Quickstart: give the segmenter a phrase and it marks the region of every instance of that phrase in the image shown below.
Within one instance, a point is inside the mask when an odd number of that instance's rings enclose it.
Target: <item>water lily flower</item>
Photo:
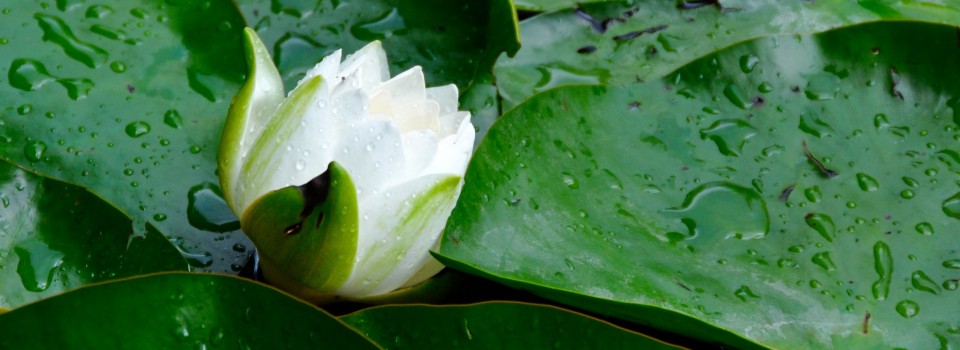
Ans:
[[[462,178],[471,155],[475,134],[468,112],[458,111],[458,91],[455,85],[426,88],[421,67],[415,67],[390,78],[386,55],[379,41],[371,43],[341,61],[340,49],[309,70],[295,89],[285,96],[282,80],[265,47],[252,29],[245,29],[245,47],[249,70],[246,83],[233,100],[223,133],[218,160],[221,186],[227,203],[240,219],[242,228],[257,247],[264,275],[272,283],[309,300],[320,301],[342,298],[354,300],[373,297],[418,284],[440,271],[444,267],[430,256],[429,250],[435,247],[462,187]]]

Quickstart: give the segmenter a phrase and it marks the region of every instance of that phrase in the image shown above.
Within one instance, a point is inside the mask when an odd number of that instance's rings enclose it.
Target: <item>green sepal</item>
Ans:
[[[222,190],[227,202],[238,216],[242,210],[240,199],[236,195],[237,188],[244,157],[248,153],[284,98],[284,89],[281,77],[266,48],[253,29],[244,28],[244,46],[245,56],[248,67],[246,82],[232,100],[222,133],[218,156],[219,177]]]
[[[265,278],[273,284],[310,301],[321,302],[335,299],[333,292],[347,280],[354,266],[359,229],[358,205],[355,186],[346,170],[336,162],[330,162],[327,171],[302,186],[292,186],[273,191],[259,198],[248,207],[241,220],[243,230],[257,246]]]

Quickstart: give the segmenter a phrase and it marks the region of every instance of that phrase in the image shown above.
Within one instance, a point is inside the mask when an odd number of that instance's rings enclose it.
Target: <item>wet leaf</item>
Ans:
[[[955,27],[905,22],[880,22],[809,36],[782,36],[747,42],[696,61],[661,80],[618,87],[571,87],[541,93],[502,117],[478,149],[465,178],[466,187],[449,222],[439,256],[446,264],[586,309],[741,348],[934,348],[960,345],[957,296],[960,253],[953,233],[960,227],[958,95],[960,88],[960,56]],[[890,70],[895,67],[899,75],[896,86],[903,98],[891,94]],[[825,177],[823,167],[836,173]]]
[[[129,1],[106,4],[75,1],[39,2],[14,2],[0,5],[0,97],[0,158],[41,175],[82,186],[105,200],[133,219],[130,231],[139,236],[149,235],[150,224],[173,241],[196,268],[219,271],[237,271],[250,252],[233,246],[250,247],[249,241],[239,232],[239,224],[218,194],[215,159],[221,127],[230,100],[243,81],[244,59],[241,44],[242,17],[230,0],[204,2],[166,1]]]
[[[618,84],[657,79],[698,58],[737,43],[769,35],[814,33],[839,27],[885,19],[909,19],[951,24],[960,23],[960,3],[954,0],[941,4],[901,1],[892,2],[881,0],[853,1],[801,1],[759,2],[750,0],[696,1],[657,0],[638,2],[609,2],[585,4],[579,8],[538,15],[520,24],[524,46],[514,58],[502,57],[494,69],[505,111],[538,92],[559,86],[583,84]],[[656,32],[632,35],[662,26],[667,26]],[[565,1],[550,1],[552,5],[568,7]],[[595,50],[585,54],[580,49],[593,45]],[[630,40],[615,40],[627,34]],[[523,8],[528,2],[520,1],[518,7]],[[744,69],[749,69],[749,61],[744,61]]]
[[[143,237],[132,234],[130,219],[100,199],[81,188],[37,176],[4,162],[0,162],[0,278],[0,308],[13,308],[32,301],[91,283],[158,271],[185,270],[188,266],[176,249],[160,234],[152,228]]]
[[[268,348],[283,344],[298,348],[314,348],[333,344],[337,347],[363,349],[376,347],[370,341],[330,315],[311,306],[269,287],[234,277],[211,274],[170,273],[153,275],[86,287],[25,306],[0,315],[0,328],[17,330],[0,338],[0,348],[134,348]]]
[[[530,348],[581,349],[595,347],[600,343],[606,348],[675,349],[678,348],[593,318],[554,307],[532,304],[505,302],[486,303],[458,306],[435,306],[421,305],[376,307],[340,317],[345,322],[388,349],[465,348],[485,349]]]
[[[517,9],[524,11],[543,12],[554,11],[573,8],[577,7],[578,5],[597,2],[612,2],[612,0],[588,0],[584,1],[568,0],[514,0]]]

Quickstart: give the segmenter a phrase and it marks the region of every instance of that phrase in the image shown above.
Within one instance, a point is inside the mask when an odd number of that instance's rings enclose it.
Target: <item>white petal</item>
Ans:
[[[306,72],[306,75],[298,83],[298,85],[311,78],[318,75],[322,76],[328,83],[331,87],[335,87],[338,84],[339,80],[336,75],[339,69],[342,52],[343,51],[338,49],[333,53],[323,58],[322,61]]]
[[[429,100],[399,100],[394,99],[392,104],[393,110],[393,120],[397,125],[401,132],[408,132],[416,130],[429,130],[435,133],[439,133],[439,106],[435,101]]]
[[[463,175],[472,155],[475,132],[469,118],[465,118],[461,123],[459,128],[457,134],[448,136],[440,140],[437,149],[436,155],[431,162],[420,174],[452,174]]]
[[[356,52],[348,56],[340,66],[341,68],[338,76],[350,82],[349,86],[343,88],[361,88],[367,91],[371,90],[377,86],[382,82],[390,78],[389,69],[386,54],[379,41],[373,41]],[[338,90],[333,93],[342,92]]]
[[[393,119],[394,112],[393,111],[393,98],[391,92],[384,90],[373,92],[369,99],[369,112],[372,114],[386,116],[390,119]]]
[[[356,264],[347,282],[338,290],[338,294],[359,297],[388,293],[402,286],[426,266],[430,248],[434,246],[456,202],[462,183],[460,176],[442,175],[433,175],[416,179],[393,187],[377,195],[366,198],[360,203],[361,221]]]
[[[403,148],[406,161],[406,168],[404,178],[411,178],[421,175],[423,171],[433,160],[437,152],[437,148],[438,144],[436,135],[431,131],[415,131],[402,134]]]
[[[377,92],[385,90],[390,92],[394,100],[405,100],[409,101],[422,100],[426,99],[426,91],[424,78],[421,67],[416,66],[398,75],[376,87],[371,92],[371,96]]]
[[[437,102],[440,108],[440,115],[445,115],[456,112],[458,107],[458,90],[455,84],[451,84],[443,86],[426,88],[426,97]]]
[[[428,254],[423,257],[423,267],[399,288],[405,288],[414,286],[439,273],[444,267],[444,265],[435,259],[429,254]],[[436,244],[431,250],[437,250],[437,244]],[[436,242],[439,243],[439,238]]]
[[[250,186],[244,191],[243,196],[247,205],[268,192],[292,185],[301,185],[326,170],[327,164],[333,160],[331,150],[320,147],[323,143],[328,143],[328,148],[335,147],[338,142],[336,135],[332,133],[338,125],[330,118],[327,111],[320,107],[319,101],[323,101],[329,89],[324,80],[314,84],[319,77],[315,77],[295,89],[279,108],[271,124],[258,140],[252,150],[251,159],[244,167],[244,181],[255,186]]]
[[[469,122],[470,117],[470,113],[468,112],[459,111],[444,115],[439,118],[439,131],[438,135],[442,138],[456,134],[457,134],[465,120]]]
[[[398,146],[402,143],[400,133],[393,124],[386,120],[369,119],[359,121],[343,127],[336,132],[342,141],[333,156],[349,173],[358,191],[359,200],[383,191],[388,186],[404,181],[405,160],[403,149]]]

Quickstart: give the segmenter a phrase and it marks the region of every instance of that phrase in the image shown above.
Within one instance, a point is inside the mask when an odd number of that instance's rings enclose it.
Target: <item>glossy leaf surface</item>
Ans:
[[[13,330],[0,339],[0,348],[122,348],[269,348],[284,344],[297,348],[314,348],[322,346],[357,349],[377,349],[367,339],[330,315],[311,306],[269,287],[234,277],[210,274],[173,273],[154,275],[87,287],[22,307],[0,315],[0,328]]]
[[[515,0],[514,2],[518,10],[537,12],[541,12],[556,11],[566,9],[574,8],[582,4],[597,2],[611,2],[614,0],[588,0],[584,1],[566,0]]]
[[[0,162],[0,266],[0,308],[11,308],[90,283],[159,271],[186,270],[187,265],[178,252],[160,233],[150,227],[145,236],[133,236],[130,219],[100,199],[78,187],[34,175],[4,162]]]
[[[386,349],[462,348],[467,349],[539,349],[543,348],[564,349],[582,349],[600,346],[611,349],[678,349],[673,346],[586,316],[549,306],[506,302],[493,302],[480,304],[456,306],[436,306],[420,305],[375,307],[344,316],[341,319],[375,341]]]
[[[769,35],[815,33],[838,27],[884,19],[929,21],[954,25],[960,23],[960,3],[950,0],[935,4],[930,2],[871,0],[859,1],[780,1],[776,2],[749,0],[714,1],[692,1],[654,0],[584,4],[581,11],[571,9],[540,15],[523,21],[521,31],[524,45],[514,58],[502,57],[494,68],[505,111],[538,92],[559,86],[581,84],[619,84],[656,79],[696,59],[740,42]]]
[[[954,236],[960,226],[959,162],[960,70],[952,62],[960,60],[955,27],[905,22],[881,22],[810,36],[784,36],[748,42],[697,61],[662,80],[619,87],[574,87],[544,92],[502,117],[479,148],[468,171],[463,195],[448,225],[440,253],[445,263],[570,304],[708,340],[745,348],[760,345],[782,348],[934,348],[960,345],[958,289],[960,282],[960,249]]]
[[[238,271],[248,254],[249,243],[239,231],[239,224],[218,194],[215,159],[220,132],[229,102],[242,82],[245,67],[240,35],[244,20],[230,0],[202,2],[176,1],[129,1],[106,4],[77,1],[36,2],[22,1],[0,4],[0,98],[0,157],[39,174],[82,186],[111,203],[133,219],[132,229],[138,237],[147,234],[148,222],[174,242],[194,267],[219,271]]]

